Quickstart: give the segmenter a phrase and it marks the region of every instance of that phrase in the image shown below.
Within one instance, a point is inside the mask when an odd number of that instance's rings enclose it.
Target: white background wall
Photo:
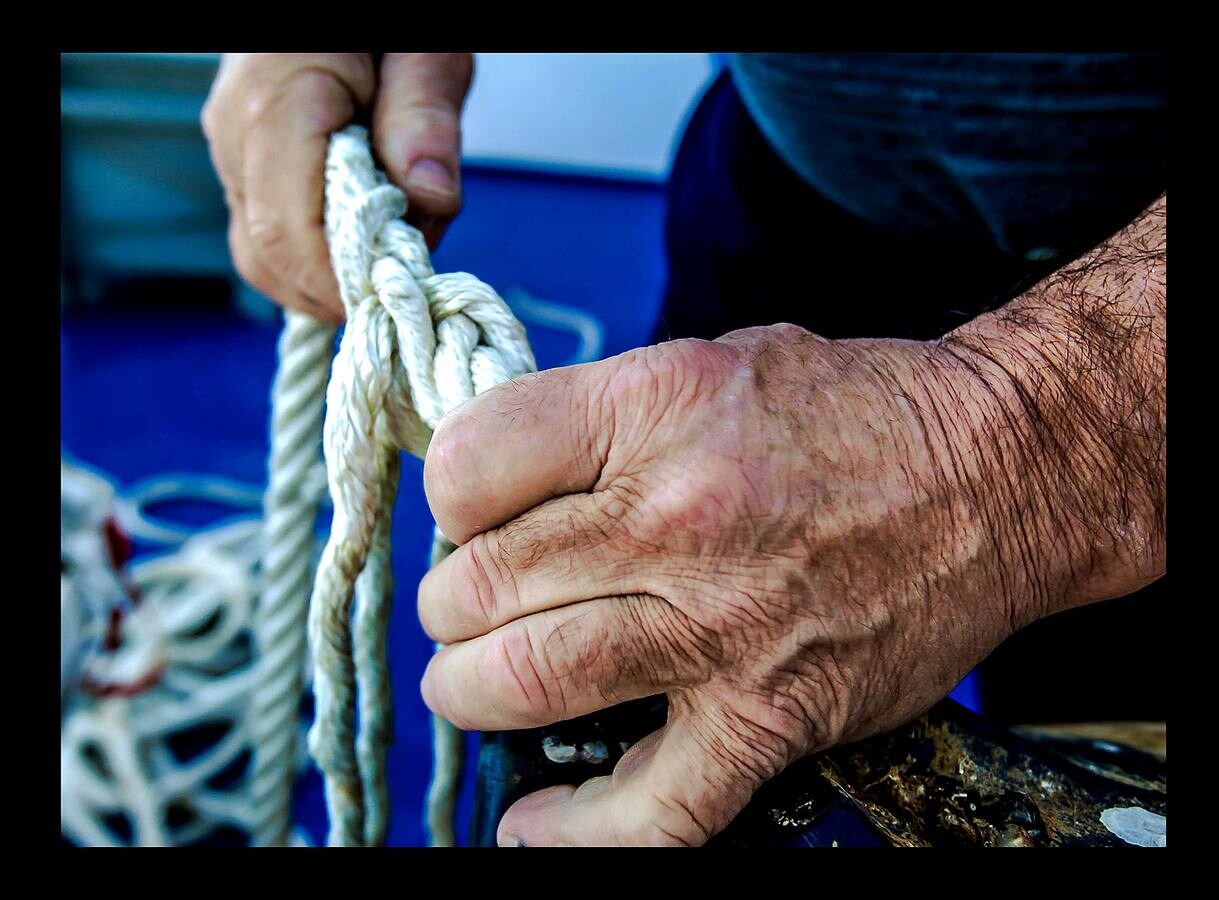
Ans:
[[[667,174],[676,140],[691,108],[712,74],[712,59],[706,54],[510,54],[476,54],[475,77],[463,116],[464,154],[468,161],[595,172],[621,177],[660,180]]]

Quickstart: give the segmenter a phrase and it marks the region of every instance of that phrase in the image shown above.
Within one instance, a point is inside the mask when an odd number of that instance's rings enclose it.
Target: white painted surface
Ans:
[[[477,53],[475,76],[463,117],[464,155],[468,162],[587,171],[620,177],[659,180],[667,175],[676,141],[695,102],[713,73],[709,54],[519,54]]]

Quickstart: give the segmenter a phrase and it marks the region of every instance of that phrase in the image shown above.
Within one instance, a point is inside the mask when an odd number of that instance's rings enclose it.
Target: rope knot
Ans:
[[[493,288],[467,273],[435,274],[422,233],[402,220],[407,199],[374,165],[365,130],[355,125],[333,136],[326,164],[326,227],[333,267],[348,318],[327,388],[323,443],[334,514],[331,534],[318,567],[309,612],[308,633],[315,663],[316,720],[309,734],[309,748],[325,775],[332,844],[378,844],[384,839],[388,798],[385,780],[385,752],[392,733],[385,637],[391,590],[389,533],[399,474],[399,447],[422,458],[439,420],[453,408],[494,385],[537,369],[523,327]],[[438,537],[437,558],[452,547]]]
[[[422,458],[432,431],[448,411],[494,385],[537,369],[525,331],[502,298],[487,284],[467,273],[435,274],[422,232],[401,220],[406,210],[406,196],[375,168],[364,128],[354,125],[333,136],[326,167],[326,225],[333,264],[348,317],[348,330],[356,328],[376,360],[385,360],[393,370],[392,382],[410,395],[388,399],[384,408],[391,419],[385,429],[398,445]]]

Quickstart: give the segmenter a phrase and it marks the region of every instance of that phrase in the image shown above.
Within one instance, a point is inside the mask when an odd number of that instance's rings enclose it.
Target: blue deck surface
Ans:
[[[254,322],[233,310],[176,307],[171,293],[159,307],[110,307],[64,313],[62,331],[62,440],[64,451],[109,475],[123,488],[150,476],[172,473],[211,474],[257,484],[265,480],[269,399],[278,328]],[[664,275],[662,231],[663,193],[657,186],[476,170],[465,173],[465,210],[433,258],[437,271],[469,270],[507,295],[512,289],[591,312],[604,327],[604,356],[646,343],[657,316]],[[432,647],[415,618],[415,588],[426,567],[432,525],[422,489],[420,461],[404,456],[400,493],[395,510],[393,553],[397,585],[390,640],[396,732],[388,764],[393,806],[389,845],[425,844],[421,813],[431,762],[428,716],[417,686]],[[572,333],[527,323],[540,368],[570,363],[578,344]],[[311,771],[298,792],[298,819],[315,843],[324,843],[325,815],[319,776]],[[469,819],[475,741],[470,740],[468,776],[459,811],[459,837]],[[972,678],[953,695],[976,710]]]

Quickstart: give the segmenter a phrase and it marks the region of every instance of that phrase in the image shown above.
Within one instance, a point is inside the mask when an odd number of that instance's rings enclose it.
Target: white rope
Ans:
[[[576,349],[562,365],[575,365],[600,359],[605,345],[605,328],[598,318],[584,310],[569,305],[534,297],[521,287],[508,289],[505,298],[519,318],[547,327],[573,334],[578,341]]]
[[[432,846],[445,847],[456,846],[454,827],[454,811],[462,773],[464,744],[460,730],[441,717],[433,714],[431,718],[433,745],[433,771],[425,802],[425,822]],[[432,551],[429,566],[434,567],[456,548],[436,527],[434,531]],[[435,644],[437,650],[443,645]]]
[[[92,845],[162,846],[189,843],[225,826],[248,832],[252,826],[251,807],[239,786],[215,783],[251,746],[248,710],[255,675],[249,631],[256,590],[255,570],[259,523],[251,519],[202,533],[171,554],[139,563],[125,576],[112,564],[106,543],[104,523],[114,510],[113,491],[103,478],[65,463],[63,469],[62,557],[64,563],[62,609],[72,609],[80,630],[64,639],[81,647],[70,651],[61,742],[61,822],[65,832],[77,842]],[[190,730],[205,725],[216,731],[207,747],[189,760],[174,753],[174,740],[190,739]],[[138,604],[128,595],[129,587],[139,592]]]
[[[315,665],[316,720],[309,734],[309,749],[325,775],[331,845],[379,845],[384,839],[387,806],[384,759],[392,728],[384,641],[390,596],[389,529],[398,476],[398,448],[423,457],[433,429],[449,410],[493,385],[537,369],[523,327],[492,288],[466,273],[434,275],[422,234],[403,221],[406,197],[374,167],[364,128],[353,126],[333,136],[326,164],[326,230],[347,322],[329,380],[323,442],[335,520],[317,572],[308,617],[308,634]],[[460,742],[450,724],[437,722],[435,728],[438,757],[427,811],[434,844],[452,843],[452,779],[460,767]],[[438,537],[433,564],[453,547]],[[358,696],[360,736],[355,735]]]
[[[144,508],[150,503],[203,498],[240,507],[249,506],[250,489],[224,479],[179,475],[142,483],[119,495],[102,475],[64,462],[62,469],[61,551],[64,569],[61,595],[64,710],[61,734],[61,822],[65,833],[78,843],[94,846],[170,846],[215,839],[218,827],[236,830],[256,844],[268,822],[266,790],[260,802],[257,751],[271,739],[276,764],[283,768],[282,796],[275,797],[270,820],[288,830],[292,783],[305,757],[297,712],[303,659],[298,658],[295,679],[283,677],[270,658],[258,658],[252,628],[275,617],[255,614],[256,602],[274,601],[275,589],[261,586],[259,559],[276,561],[276,553],[260,553],[267,529],[262,520],[247,518],[200,531],[166,554],[142,561],[124,573],[110,556],[106,521],[133,522],[155,535],[191,534],[173,523],[155,523]],[[294,679],[280,701],[291,713],[273,725],[258,694]],[[314,501],[324,492],[324,475],[294,481],[301,488],[286,493]],[[307,573],[297,592],[296,644],[303,644],[303,616],[308,587]],[[304,566],[320,549],[309,524]],[[294,845],[306,843],[299,830],[274,839]],[[286,502],[282,495],[267,514],[273,534],[277,511]],[[204,744],[196,755],[180,759],[181,747]],[[319,467],[320,416],[313,452]],[[242,754],[254,755],[243,767]]]
[[[297,729],[305,659],[305,622],[315,554],[314,532],[319,504],[325,492],[325,473],[320,451],[323,400],[335,329],[305,315],[288,310],[278,346],[278,366],[272,390],[271,444],[262,536],[261,591],[254,626],[259,655],[259,673],[252,710],[256,750],[251,787],[255,816],[253,843],[257,846],[283,846],[291,830],[292,790],[297,769]]]
[[[322,407],[335,330],[302,314],[288,312],[278,346],[279,363],[272,391],[271,446],[267,489],[261,498],[264,514],[263,525],[247,522],[212,534],[250,534],[242,551],[248,585],[225,584],[223,559],[214,570],[194,571],[199,580],[178,588],[179,608],[194,609],[205,596],[219,604],[226,590],[259,595],[252,622],[258,670],[255,676],[242,676],[242,685],[253,690],[249,710],[241,715],[255,747],[249,785],[251,842],[256,846],[283,846],[291,837],[292,790],[300,761],[299,710],[305,671],[305,620],[316,552],[315,525],[319,504],[326,492],[326,477],[321,455]],[[248,486],[217,477],[176,476],[146,480],[113,501],[117,520],[128,534],[151,542],[175,545],[190,537],[192,530],[152,518],[146,508],[155,503],[192,498],[243,507],[259,504],[259,494]],[[131,635],[125,654],[93,654],[93,666],[105,665],[109,680],[133,684],[135,675],[118,673],[117,666],[147,672],[153,668],[146,656],[157,653],[156,641]],[[169,574],[183,565],[186,557],[170,557],[142,570]],[[121,590],[101,590],[105,585],[91,585],[82,593],[112,604]],[[108,569],[100,563],[79,569],[105,579]],[[142,740],[138,732],[127,735],[110,734],[110,743]],[[151,832],[143,825],[154,843],[169,840],[164,832]],[[78,540],[96,540],[87,528],[76,532]],[[111,727],[127,718],[107,711]],[[133,617],[127,629],[136,628],[148,615]],[[254,573],[261,547],[261,572]],[[141,708],[151,708],[153,701],[143,699]],[[202,546],[202,537],[187,546]]]
[[[264,488],[216,476],[176,473],[144,480],[128,488],[115,498],[115,516],[120,527],[130,537],[150,544],[179,545],[199,530],[156,517],[149,512],[149,507],[161,503],[194,500],[242,509],[248,514],[262,505]]]

